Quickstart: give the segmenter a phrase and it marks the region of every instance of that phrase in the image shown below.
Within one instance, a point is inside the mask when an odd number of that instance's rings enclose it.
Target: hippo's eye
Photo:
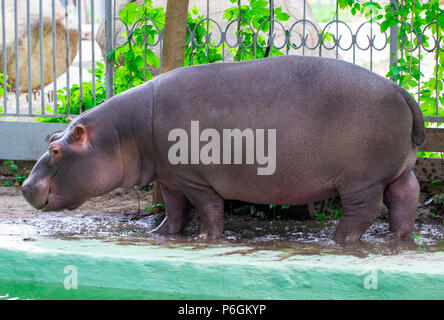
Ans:
[[[49,151],[50,157],[55,160],[58,160],[61,156],[62,155],[62,151],[59,145],[55,144],[54,144],[50,146]]]

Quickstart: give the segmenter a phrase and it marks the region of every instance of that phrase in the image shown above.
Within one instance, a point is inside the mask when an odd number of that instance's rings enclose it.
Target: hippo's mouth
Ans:
[[[53,193],[50,187],[46,201],[41,210],[45,212],[52,211],[73,210],[74,210],[80,207],[84,202],[84,201],[67,204],[60,203],[57,199],[54,192]]]
[[[46,200],[44,204],[40,209],[40,210],[45,211],[50,211],[48,210],[47,209],[47,208],[49,204],[49,199],[51,192],[51,188],[49,188],[48,193]]]
[[[72,204],[66,205],[57,205],[48,201],[47,201],[45,205],[41,210],[45,212],[54,211],[58,211],[67,210],[71,211],[76,209],[80,207],[83,203],[84,202]]]

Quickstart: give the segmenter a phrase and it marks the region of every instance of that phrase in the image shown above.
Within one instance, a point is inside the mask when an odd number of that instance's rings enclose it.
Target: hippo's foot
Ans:
[[[224,225],[223,216],[217,211],[210,214],[204,211],[204,212],[200,211],[202,216],[202,222],[200,234],[193,238],[195,240],[199,240],[204,241],[209,240],[213,241],[221,238],[222,233]]]
[[[192,239],[195,241],[203,241],[214,240],[219,239],[221,235],[223,230],[219,230],[217,222],[216,224],[208,224],[207,218],[203,217],[202,218],[201,230],[199,234]]]
[[[178,179],[181,189],[192,204],[198,209],[202,222],[200,234],[193,239],[198,240],[215,240],[220,238],[222,234],[224,225],[223,211],[224,207],[223,200],[210,186],[198,185],[188,181],[181,181]]]
[[[343,212],[334,234],[333,240],[339,244],[355,242],[359,241],[361,237],[368,228],[374,221],[379,213],[383,205],[383,198],[384,186],[378,184],[364,190],[349,192],[345,194],[341,194],[341,201]]]
[[[183,194],[177,190],[173,190],[162,185],[161,184],[161,189],[165,202],[165,206],[166,216],[159,226],[155,228],[152,232],[162,234],[169,234],[178,233],[182,231],[188,221],[188,215],[190,208],[187,200]]]
[[[208,233],[205,232],[201,232],[201,233],[193,238],[193,240],[198,241],[204,241],[208,239]]]
[[[221,238],[221,233],[212,233],[212,234],[205,232],[200,232],[200,233],[192,239],[195,241],[209,241],[213,242]]]
[[[406,171],[402,175],[387,186],[384,193],[384,202],[388,209],[390,224],[390,230],[398,239],[402,239],[411,234],[413,230],[415,220],[420,188],[416,178],[412,171]]]

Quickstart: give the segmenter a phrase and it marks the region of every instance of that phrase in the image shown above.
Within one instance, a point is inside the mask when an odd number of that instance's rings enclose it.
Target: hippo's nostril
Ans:
[[[48,190],[44,188],[41,188],[41,184],[29,183],[26,181],[22,184],[21,188],[23,196],[26,200],[29,203],[34,207],[38,209],[42,208],[48,204]]]
[[[25,197],[26,198],[31,192],[31,188],[28,183],[23,183],[21,187],[22,192]]]

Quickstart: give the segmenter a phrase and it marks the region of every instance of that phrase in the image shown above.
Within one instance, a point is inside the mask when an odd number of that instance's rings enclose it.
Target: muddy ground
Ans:
[[[225,227],[222,239],[216,244],[243,245],[251,245],[251,249],[285,247],[302,254],[343,253],[351,253],[359,256],[374,253],[392,254],[405,250],[436,251],[444,251],[444,205],[432,202],[426,205],[427,200],[436,195],[444,192],[444,185],[430,183],[421,185],[421,193],[413,236],[404,241],[398,242],[386,237],[389,228],[386,210],[381,212],[380,216],[364,235],[360,244],[347,247],[339,247],[331,239],[338,218],[331,214],[321,219],[308,210],[306,206],[292,207],[284,214],[273,215],[267,206],[258,206],[252,207],[248,204],[236,202],[226,202]],[[196,243],[193,238],[200,230],[200,218],[196,210],[192,211],[190,222],[182,234],[164,237],[149,233],[164,217],[164,212],[154,214],[147,210],[152,202],[151,192],[135,188],[129,190],[119,189],[103,196],[92,199],[74,211],[51,212],[43,213],[30,206],[22,196],[16,176],[27,176],[32,168],[33,162],[15,162],[16,170],[11,170],[11,164],[6,164],[2,161],[0,165],[0,234],[10,232],[12,225],[17,226],[18,234],[27,242],[39,236],[74,239],[90,238],[129,244],[157,243],[167,245]],[[330,207],[339,208],[339,200],[330,203]],[[321,204],[316,204],[315,209],[319,209]],[[267,211],[266,219],[262,213]]]
[[[192,243],[198,246],[207,244],[198,243],[193,239],[200,229],[200,219],[197,212],[193,209],[190,222],[182,234],[164,237],[149,233],[164,218],[164,212],[153,214],[145,209],[151,202],[151,193],[146,191],[128,190],[117,190],[89,201],[74,211],[51,212],[43,213],[31,207],[22,197],[19,187],[12,187],[0,187],[0,234],[5,230],[10,230],[11,224],[16,225],[24,241],[31,241],[40,236],[46,236],[67,239],[97,239],[125,244],[155,244],[172,246]],[[280,220],[269,220],[235,210],[236,214],[225,212],[225,228],[222,239],[215,244],[242,245],[250,245],[252,250],[282,248],[291,249],[292,253],[305,254],[344,253],[362,256],[372,253],[383,254],[395,254],[406,250],[423,251],[442,251],[444,242],[444,218],[440,216],[430,219],[430,208],[422,206],[418,209],[418,217],[413,237],[401,242],[394,241],[385,237],[389,227],[383,213],[366,233],[358,245],[340,247],[330,240],[338,219],[328,217],[322,221],[308,218]]]

